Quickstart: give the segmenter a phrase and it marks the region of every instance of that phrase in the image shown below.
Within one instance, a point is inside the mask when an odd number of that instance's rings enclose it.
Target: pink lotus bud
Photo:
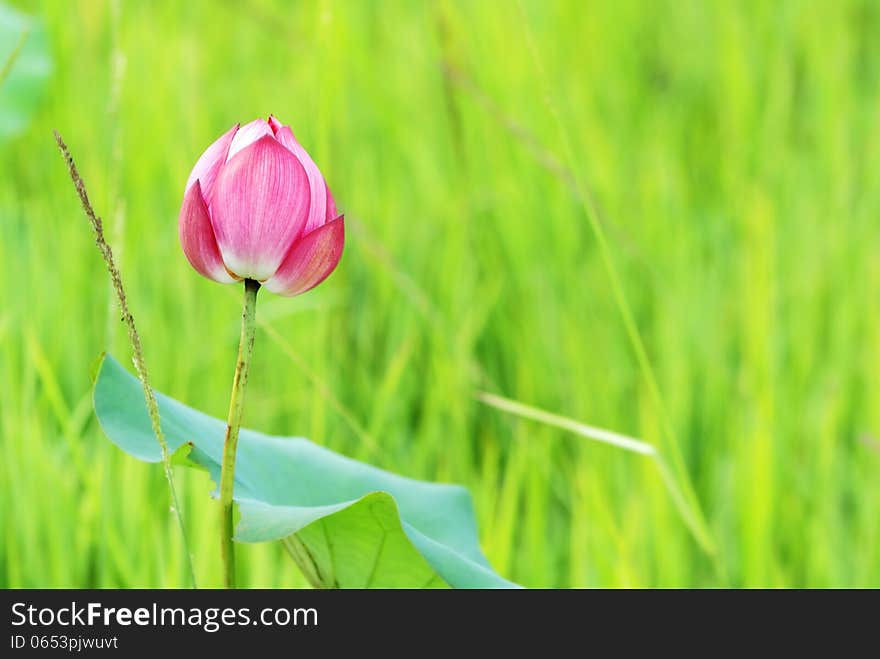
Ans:
[[[259,119],[240,127],[236,125],[209,146],[196,163],[189,177],[179,218],[179,238],[187,259],[199,273],[222,284],[251,278],[260,281],[265,288],[282,295],[293,296],[309,290],[324,280],[336,267],[342,252],[344,240],[344,220],[342,215],[337,216],[335,204],[322,174],[288,127],[270,116],[268,120]]]

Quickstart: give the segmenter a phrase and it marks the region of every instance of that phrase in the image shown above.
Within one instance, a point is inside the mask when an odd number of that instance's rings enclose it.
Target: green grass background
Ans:
[[[474,495],[484,551],[500,573],[527,586],[880,586],[880,33],[880,3],[850,0],[707,2],[701,0],[516,2],[383,0],[19,2],[13,4],[44,19],[54,67],[46,96],[25,132],[0,146],[0,586],[186,586],[186,562],[161,469],[125,456],[104,438],[91,412],[89,366],[104,349],[128,362],[128,347],[104,269],[50,131],[65,135],[117,253],[155,388],[224,418],[237,346],[241,290],[204,280],[189,267],[178,245],[176,223],[186,176],[201,151],[231,124],[273,112],[289,123],[322,168],[348,220],[342,264],[323,286],[293,301],[264,293],[244,423],[270,433],[303,435],[345,454],[415,477],[466,484]],[[586,208],[594,203],[681,453],[718,551],[707,555],[689,534],[651,460],[487,407],[474,398],[483,389],[661,445],[663,418],[629,337]],[[215,505],[202,472],[175,471],[200,586],[221,584]],[[240,581],[249,586],[299,586],[305,583],[279,545],[240,548]]]

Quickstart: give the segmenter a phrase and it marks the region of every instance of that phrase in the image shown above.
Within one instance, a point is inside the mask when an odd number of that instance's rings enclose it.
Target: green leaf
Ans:
[[[472,503],[468,492],[460,486],[429,483],[402,477],[334,453],[303,438],[271,436],[241,428],[237,454],[234,495],[241,515],[235,539],[242,542],[281,541],[315,586],[350,588],[381,587],[431,587],[484,588],[517,587],[492,571],[479,546]],[[144,461],[158,462],[161,455],[149,422],[140,383],[109,355],[101,364],[94,390],[94,405],[99,422],[109,439],[123,450]],[[206,468],[217,483],[226,424],[157,392],[156,396],[169,449],[179,459]]]
[[[48,78],[52,67],[45,31],[42,22],[0,3],[0,139],[9,138],[22,132],[27,126],[33,114],[45,95]]]

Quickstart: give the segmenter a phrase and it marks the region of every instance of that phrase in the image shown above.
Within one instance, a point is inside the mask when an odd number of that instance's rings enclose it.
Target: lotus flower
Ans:
[[[179,237],[184,252],[191,265],[202,275],[220,283],[229,283],[246,279],[258,280],[268,290],[289,297],[306,292],[323,281],[337,266],[344,244],[344,218],[337,213],[334,201],[319,169],[295,138],[290,128],[271,115],[268,120],[258,119],[243,126],[236,125],[214,142],[197,161],[188,179],[179,219]]]

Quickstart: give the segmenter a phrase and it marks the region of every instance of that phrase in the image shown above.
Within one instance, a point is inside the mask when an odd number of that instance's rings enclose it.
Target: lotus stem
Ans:
[[[221,526],[221,551],[224,567],[224,581],[227,588],[236,588],[234,544],[233,543],[233,498],[235,459],[244,403],[244,398],[253,350],[256,322],[255,310],[257,293],[260,287],[260,282],[246,278],[239,349],[232,387],[221,469],[220,488]]]

